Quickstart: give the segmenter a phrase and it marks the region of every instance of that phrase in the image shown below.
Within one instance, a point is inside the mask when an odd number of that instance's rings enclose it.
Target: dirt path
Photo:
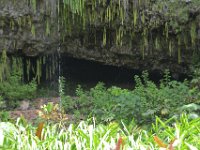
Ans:
[[[12,119],[16,119],[21,116],[25,116],[23,117],[28,121],[32,122],[38,118],[39,114],[40,111],[41,113],[41,106],[42,106],[49,103],[50,102],[52,102],[54,105],[59,104],[59,99],[58,97],[55,97],[51,98],[38,98],[31,101],[27,100],[21,101],[19,107],[16,109],[12,111],[10,111],[11,120]],[[71,117],[68,115],[66,115],[67,119]]]

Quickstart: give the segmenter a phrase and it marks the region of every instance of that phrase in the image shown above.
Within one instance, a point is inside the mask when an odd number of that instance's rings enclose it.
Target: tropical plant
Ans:
[[[37,87],[36,82],[34,80],[27,84],[23,83],[21,79],[21,75],[15,72],[13,72],[8,78],[7,76],[7,80],[2,82],[0,85],[0,93],[5,101],[9,106],[15,107],[18,101],[21,100],[26,99],[30,99],[34,97]]]
[[[13,57],[9,59],[7,56],[6,50],[3,50],[0,60],[0,95],[6,103],[6,104],[10,104],[8,105],[14,107],[17,105],[18,100],[27,99],[33,98],[36,91],[37,86],[35,80],[33,80],[29,83],[27,83],[27,84],[23,82],[23,73],[22,60],[17,58],[18,57],[14,58]]]
[[[148,149],[152,150],[161,149],[169,150],[178,149],[176,150],[188,149],[197,150],[200,146],[199,140],[200,138],[200,132],[199,128],[200,124],[200,118],[189,120],[187,115],[183,114],[180,118],[171,118],[165,121],[161,121],[161,119],[157,118],[155,124],[153,124],[152,129],[148,130],[140,129],[133,125],[132,130],[122,123],[122,127],[118,124],[113,122],[106,125],[101,124],[97,125],[93,121],[93,124],[89,124],[86,122],[81,122],[77,125],[71,124],[68,126],[61,126],[60,123],[48,124],[40,123],[37,128],[33,127],[31,124],[27,124],[23,119],[18,119],[16,124],[5,122],[0,123],[0,149],[12,149],[35,150],[41,150],[45,149],[54,150],[60,150],[69,149],[73,150],[88,149],[102,149],[107,150],[114,149],[112,150],[129,149],[139,149],[143,150]]]
[[[140,77],[136,75],[134,79],[136,84],[134,90],[122,89],[118,87],[114,87],[106,88],[103,83],[98,83],[95,87],[90,89],[90,91],[85,91],[79,86],[76,91],[76,97],[74,98],[66,97],[66,99],[63,99],[63,106],[64,110],[68,113],[76,114],[80,114],[91,117],[93,116],[97,118],[97,122],[109,122],[118,120],[119,123],[122,120],[130,122],[133,118],[138,123],[151,122],[155,119],[155,115],[165,118],[171,117],[176,114],[180,114],[180,107],[184,106],[198,101],[198,90],[191,88],[188,81],[180,82],[172,80],[171,79],[169,71],[165,71],[164,77],[161,81],[160,85],[157,85],[150,80],[146,71]]]
[[[7,111],[0,111],[0,120],[1,122],[5,122],[9,121],[10,117],[10,113]]]
[[[38,121],[42,122],[41,121],[45,122],[44,121],[56,123],[54,122],[62,122],[68,119],[68,116],[67,118],[66,114],[63,113],[61,109],[60,109],[58,104],[53,104],[53,102],[48,102],[50,103],[45,104],[42,106],[41,107],[41,111],[38,112],[39,116],[40,117]]]

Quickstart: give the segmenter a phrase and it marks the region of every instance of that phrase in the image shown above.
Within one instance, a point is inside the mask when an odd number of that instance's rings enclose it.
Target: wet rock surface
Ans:
[[[37,13],[35,13],[33,9],[30,5],[32,4],[26,0],[13,0],[9,1],[5,0],[1,0],[0,5],[0,18],[1,22],[0,29],[0,52],[2,49],[6,49],[8,53],[18,53],[23,54],[27,56],[34,56],[38,55],[42,53],[50,53],[56,50],[58,42],[57,29],[56,20],[51,27],[52,29],[51,36],[48,36],[45,32],[46,25],[45,22],[46,18],[50,16],[45,12],[47,11],[45,5],[47,4],[43,1],[39,1],[38,6]],[[52,17],[55,17],[55,12],[52,12]],[[53,11],[54,10],[56,8],[52,8]],[[34,23],[34,26],[30,25]],[[56,3],[56,1],[52,2]],[[53,3],[52,6],[54,6]],[[43,9],[38,9],[41,8]]]
[[[78,32],[79,30],[73,30],[70,36],[66,35],[63,40],[60,36],[63,29],[58,28],[57,14],[56,12],[57,0],[50,0],[48,6],[50,6],[51,13],[49,13],[49,7],[47,10],[47,5],[45,1],[41,1],[37,3],[37,8],[35,11],[27,0],[17,0],[13,1],[1,0],[0,5],[0,19],[2,22],[0,25],[0,51],[5,48],[9,54],[19,54],[29,56],[36,56],[56,52],[59,48],[62,54],[71,57],[100,62],[103,64],[115,66],[119,66],[134,69],[154,71],[152,70],[158,70],[162,71],[168,68],[172,73],[177,74],[177,73],[188,74],[190,65],[193,63],[193,58],[199,51],[200,46],[199,42],[200,18],[200,10],[198,6],[188,8],[187,17],[177,17],[178,25],[185,27],[184,30],[188,29],[188,33],[190,33],[190,22],[194,21],[197,25],[195,32],[197,33],[195,46],[191,46],[191,42],[186,46],[182,44],[177,45],[177,40],[175,28],[168,29],[171,34],[168,40],[174,42],[173,51],[169,53],[169,42],[166,42],[166,36],[162,34],[165,29],[165,24],[168,20],[166,18],[166,11],[164,10],[158,12],[144,7],[144,13],[147,15],[145,27],[152,29],[148,39],[149,44],[142,51],[141,46],[145,44],[143,40],[142,34],[143,27],[138,26],[134,37],[130,43],[129,40],[130,36],[127,32],[123,37],[123,46],[116,46],[114,40],[114,33],[112,27],[107,38],[107,44],[103,46],[102,41],[102,28],[104,25],[97,22],[96,29],[96,41],[94,41],[92,26],[88,26],[83,32]],[[126,24],[126,28],[132,28],[129,24],[132,19],[127,16]],[[155,19],[159,20],[158,25],[155,29],[151,24]],[[155,38],[159,38],[159,47],[155,48]],[[184,34],[180,38],[189,37],[191,35]],[[178,46],[180,47],[181,55],[178,51]],[[115,25],[120,24],[116,20]],[[178,63],[178,57],[182,57]],[[184,5],[188,5],[189,1]],[[50,32],[47,29],[47,25]]]

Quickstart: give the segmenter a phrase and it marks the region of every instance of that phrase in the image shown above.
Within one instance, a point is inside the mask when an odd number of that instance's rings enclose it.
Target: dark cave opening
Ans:
[[[79,84],[84,90],[88,90],[96,85],[97,83],[102,82],[108,87],[115,86],[128,89],[133,89],[135,86],[134,76],[136,75],[141,76],[144,70],[129,69],[129,68],[106,65],[99,62],[92,61],[80,59],[75,58],[62,54],[60,60],[56,52],[54,54],[37,57],[29,57],[21,56],[23,61],[24,79],[27,82],[33,79],[37,76],[37,63],[39,59],[41,64],[40,70],[41,68],[41,74],[40,78],[41,84],[40,82],[39,87],[46,89],[46,88],[50,88],[58,94],[58,87],[59,87],[58,83],[59,75],[64,77],[66,82],[65,86],[65,90],[66,94],[70,95],[74,95],[77,88]],[[163,77],[163,72],[159,70],[155,70],[149,73],[149,79],[158,85],[160,81]],[[185,75],[181,75],[177,74],[180,79],[171,78],[180,81],[182,81],[189,76]],[[28,61],[30,61],[30,65],[28,69],[27,64]],[[59,61],[60,63],[60,75],[59,72]],[[54,71],[52,71],[52,66],[54,66]],[[49,74],[52,76],[46,76]],[[30,70],[29,73],[26,71]]]
[[[117,86],[122,88],[133,89],[134,87],[134,75],[139,75],[139,77],[142,73],[142,70],[138,70],[130,69],[122,67],[118,67],[114,66],[104,65],[100,63],[91,61],[78,59],[65,56],[62,56],[61,61],[61,76],[64,76],[66,80],[66,85],[69,93],[73,93],[78,85],[80,85],[85,89],[89,89],[95,86],[98,82],[102,82],[104,83],[106,87]],[[162,75],[160,71],[149,72],[150,76],[148,77],[155,82],[158,83],[159,81],[162,77]]]

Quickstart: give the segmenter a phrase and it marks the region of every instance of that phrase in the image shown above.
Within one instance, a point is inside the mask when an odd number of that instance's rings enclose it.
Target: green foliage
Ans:
[[[200,89],[200,70],[199,66],[193,69],[193,79],[191,81],[192,86],[197,88]]]
[[[27,84],[24,83],[22,78],[23,76],[23,71],[22,60],[16,57],[17,58],[10,58],[10,59],[7,57],[6,50],[3,50],[0,60],[0,101],[1,103],[2,99],[10,106],[16,106],[18,100],[34,98],[33,97],[36,91],[36,83],[34,80]]]
[[[179,111],[182,112],[186,112],[188,114],[189,118],[196,118],[200,117],[200,105],[198,104],[192,103],[190,104],[184,105],[181,107],[180,107]]]
[[[5,111],[0,111],[0,122],[5,122],[9,121],[10,117],[10,116],[9,112]]]
[[[16,100],[29,99],[33,97],[36,90],[36,84],[34,80],[28,84],[24,84],[21,80],[21,76],[17,74],[12,74],[8,79],[8,80],[1,83],[0,88],[1,93],[5,100]]]
[[[7,56],[6,51],[7,50],[3,49],[0,60],[0,82],[2,82],[6,77],[7,76],[9,75],[9,69],[7,61]]]
[[[52,122],[50,123],[55,123],[59,122],[61,123],[68,119],[68,118],[60,109],[58,104],[54,104],[53,102],[50,102],[42,106],[41,107],[41,111],[39,111],[39,117],[37,121],[47,121],[48,123]]]
[[[64,79],[64,77],[60,77],[59,75],[59,91],[60,103],[60,107],[62,107],[62,100],[65,98],[64,93],[65,77]]]
[[[47,114],[47,115],[51,113],[52,112],[54,107],[53,103],[49,103],[46,105],[44,105],[41,107],[45,114]]]
[[[0,108],[1,110],[5,107],[5,103],[4,99],[0,93]]]
[[[0,94],[0,109],[2,107],[3,103],[3,98]]]
[[[200,125],[200,118],[194,119],[189,119],[188,115],[182,114],[179,119],[175,118],[171,118],[165,121],[161,121],[161,119],[157,117],[156,120],[156,121],[152,128],[152,133],[154,133],[158,136],[163,139],[165,143],[170,143],[170,140],[175,140],[173,145],[176,145],[176,147],[178,150],[187,149],[191,149],[191,147],[193,147],[192,149],[196,150],[200,147],[199,138],[198,136],[200,136],[200,131],[198,126]]]
[[[131,91],[126,89],[122,89],[117,87],[106,88],[103,83],[99,83],[93,88],[89,91],[85,91],[79,86],[76,92],[76,97],[74,98],[67,97],[66,99],[63,99],[63,107],[67,113],[77,114],[81,114],[87,116],[93,116],[97,118],[97,122],[105,122],[118,121],[123,120],[129,122],[133,119],[138,123],[142,123],[151,122],[155,119],[155,115],[159,115],[160,117],[167,118],[177,114],[181,113],[179,108],[183,106],[188,104],[197,102],[199,97],[198,94],[198,90],[192,88],[191,90],[189,83],[186,81],[182,83],[177,81],[171,80],[170,74],[168,70],[165,71],[164,77],[159,86],[149,80],[147,71],[144,71],[141,77],[135,75],[135,89]]]
[[[124,149],[145,149],[154,150],[163,148],[170,149],[168,148],[181,150],[184,149],[191,149],[191,146],[195,150],[200,147],[199,139],[200,139],[199,129],[200,123],[200,118],[189,120],[187,115],[181,115],[180,119],[171,118],[167,121],[163,121],[157,117],[155,122],[152,127],[153,128],[149,127],[149,130],[140,129],[132,124],[127,126],[127,125],[123,123],[123,127],[120,127],[120,124],[114,123],[110,123],[107,125],[101,125],[103,124],[96,125],[94,121],[93,125],[86,122],[81,122],[77,125],[71,124],[68,126],[63,126],[59,123],[53,124],[46,124],[42,130],[42,137],[41,141],[35,134],[36,130],[31,124],[27,124],[25,120],[18,119],[16,124],[5,122],[0,123],[0,148],[3,149],[42,150],[44,149],[57,150],[72,149],[70,150],[91,149],[105,149],[103,150],[117,149],[117,145]],[[160,138],[160,141],[156,140],[155,141],[155,137]],[[161,144],[167,147],[160,147]]]
[[[23,83],[22,79],[21,78],[21,74],[16,72],[13,72],[8,78],[7,76],[7,80],[3,81],[0,85],[0,94],[6,102],[8,104],[11,106],[15,106],[17,101],[20,100],[26,99],[30,99],[34,97],[35,93],[37,88],[36,83],[34,80],[27,84]]]

